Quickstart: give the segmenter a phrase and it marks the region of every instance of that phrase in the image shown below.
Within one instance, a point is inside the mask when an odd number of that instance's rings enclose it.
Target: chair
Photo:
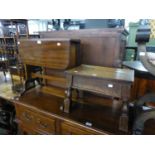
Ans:
[[[151,106],[147,105],[151,103],[151,104],[155,103],[155,93],[151,93],[147,94],[142,97],[136,102],[135,106],[134,110],[135,108],[135,119],[133,127],[133,134],[143,134],[144,126],[145,122],[151,119],[155,119],[155,107],[153,106]]]
[[[134,109],[135,109],[135,119],[133,127],[133,134],[142,134],[144,129],[144,125],[147,120],[151,119],[155,119],[155,110],[154,106],[155,102],[155,92],[151,92],[153,93],[149,93],[140,98],[137,102]],[[147,70],[154,76],[155,76],[155,57],[152,57],[155,55],[154,52],[154,47],[148,48],[147,49],[146,44],[149,40],[151,32],[149,28],[142,27],[137,30],[136,41],[138,44],[139,58],[142,63]],[[145,109],[143,108],[146,107]],[[151,53],[151,55],[149,54]],[[151,103],[151,107],[150,105]],[[150,51],[151,49],[151,52]]]

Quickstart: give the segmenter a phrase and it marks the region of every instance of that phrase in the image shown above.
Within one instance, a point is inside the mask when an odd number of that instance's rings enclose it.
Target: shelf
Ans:
[[[45,93],[56,96],[62,98],[66,97],[65,96],[65,91],[66,90],[55,87],[52,87],[44,86],[41,88],[41,92]]]

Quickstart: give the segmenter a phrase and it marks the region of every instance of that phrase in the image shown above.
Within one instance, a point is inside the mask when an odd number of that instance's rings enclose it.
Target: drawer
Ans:
[[[37,131],[33,128],[29,128],[26,126],[22,124],[24,123],[20,123],[19,126],[19,134],[26,135],[41,135],[43,134]]]
[[[17,117],[20,121],[20,124],[24,125],[25,128],[29,128],[39,132],[43,134],[55,134],[55,128],[56,128],[55,126],[56,122],[55,124],[55,119],[50,116],[49,116],[45,114],[41,114],[34,110],[33,112],[32,110],[34,109],[31,109],[21,105],[17,105],[16,107]]]
[[[18,108],[18,112],[17,116],[20,121],[21,121],[26,125],[31,127],[34,126],[35,122],[35,117],[34,113],[27,109],[23,108]]]
[[[74,124],[67,122],[62,122],[60,126],[61,130],[61,134],[66,135],[98,135],[105,134],[104,132],[96,131],[95,130],[80,126],[81,125]]]
[[[55,132],[56,126],[56,122],[54,118],[48,118],[41,115],[37,114],[35,121],[35,125],[36,129],[46,133],[53,134],[55,134],[56,130]]]
[[[98,93],[100,93],[108,96],[117,97],[121,98],[122,93],[121,92],[122,88],[122,84],[114,81],[99,79],[91,77],[86,77],[74,76],[73,81],[73,88],[75,88],[84,90],[93,92]]]

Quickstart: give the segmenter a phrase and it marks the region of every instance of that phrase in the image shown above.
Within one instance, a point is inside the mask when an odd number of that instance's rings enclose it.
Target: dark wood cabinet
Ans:
[[[87,127],[83,125],[73,121],[68,120],[63,117],[61,118],[57,116],[52,116],[52,114],[50,115],[45,112],[41,112],[33,107],[27,107],[24,105],[19,103],[17,104],[16,102],[16,118],[18,122],[18,126],[19,128],[20,134],[28,134],[32,135],[45,134],[51,135],[55,134],[70,135],[82,135],[107,134],[106,132],[99,130]]]

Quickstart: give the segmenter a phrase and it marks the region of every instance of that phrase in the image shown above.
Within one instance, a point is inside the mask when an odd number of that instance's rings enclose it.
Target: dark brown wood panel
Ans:
[[[86,78],[89,77],[100,79],[104,79],[117,81],[121,82],[119,81],[126,82],[133,82],[134,80],[134,70],[127,69],[123,69],[107,67],[96,66],[88,65],[81,65],[79,66],[74,68],[66,71],[67,74],[69,74],[86,77]]]
[[[61,134],[66,135],[101,135],[102,133],[102,135],[106,134],[104,135],[108,134],[100,131],[99,131],[91,129],[91,128],[89,129],[85,127],[83,127],[79,125],[72,123],[70,123],[66,121],[64,122],[63,120],[60,125],[61,133]]]
[[[119,118],[121,114],[121,109],[119,108],[120,104],[114,105],[113,104],[109,99],[108,103],[109,104],[107,107],[107,102],[108,98],[106,101],[102,96],[100,101],[98,98],[94,96],[88,97],[88,100],[84,99],[82,103],[80,102],[73,102],[72,107],[72,112],[68,114],[63,112],[60,108],[63,104],[64,99],[59,97],[53,96],[42,92],[39,87],[32,90],[29,90],[25,95],[21,97],[19,101],[15,101],[15,105],[18,109],[18,105],[20,106],[27,107],[32,111],[38,114],[49,118],[53,118],[53,117],[57,119],[69,122],[71,121],[75,122],[84,126],[86,122],[91,122],[92,124],[92,129],[94,129],[105,132],[105,133],[120,134],[124,134],[124,132],[119,131],[118,127],[119,125]],[[18,114],[18,110],[17,108],[17,112]]]
[[[77,52],[81,52],[79,51],[77,51],[77,49],[79,45],[79,41],[72,40],[66,39],[29,39],[25,40],[20,40],[18,47],[19,47],[19,53],[21,58],[24,63],[25,64],[37,66],[48,67],[52,69],[57,69],[62,70],[73,67],[74,66],[78,63],[76,57]]]
[[[121,67],[124,56],[126,40],[126,36],[127,34],[125,30],[123,29],[118,29],[106,28],[104,29],[95,29],[75,30],[70,30],[64,31],[66,30],[61,31],[51,32],[40,32],[41,39],[42,38],[63,38],[80,39],[81,43],[81,51],[83,56],[82,59],[82,63],[85,64],[102,66],[115,67]]]

